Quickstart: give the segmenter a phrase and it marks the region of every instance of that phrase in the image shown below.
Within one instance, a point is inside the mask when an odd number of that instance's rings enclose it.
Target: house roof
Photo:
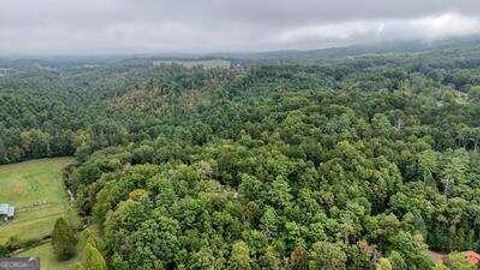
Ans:
[[[1,203],[0,206],[0,215],[4,215],[8,217],[13,217],[15,213],[15,207],[14,207],[10,205],[5,203]]]
[[[475,252],[470,250],[470,251],[463,252],[468,261],[472,264],[476,265],[480,265],[480,254],[479,254]]]

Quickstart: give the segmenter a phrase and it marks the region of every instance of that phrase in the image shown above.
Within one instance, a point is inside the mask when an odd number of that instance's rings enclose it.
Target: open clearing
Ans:
[[[52,251],[52,247],[50,243],[45,244],[41,245],[29,250],[19,254],[16,256],[23,257],[40,257],[41,268],[48,270],[65,270],[69,269],[79,260],[78,255],[70,260],[66,262],[58,262],[54,257]]]
[[[230,61],[225,60],[221,59],[213,59],[211,60],[193,60],[189,61],[185,60],[186,61],[178,60],[158,60],[153,62],[154,67],[155,66],[164,65],[171,65],[175,64],[184,66],[186,68],[192,68],[196,66],[201,66],[206,69],[221,68],[227,68],[231,65]]]
[[[54,158],[30,161],[14,164],[0,166],[0,202],[11,204],[16,207],[16,214],[14,219],[5,223],[0,223],[0,244],[5,243],[10,237],[15,236],[26,239],[41,237],[50,234],[56,219],[61,216],[65,216],[69,220],[73,222],[78,222],[78,218],[74,210],[70,205],[68,199],[68,195],[65,189],[62,179],[62,169],[74,161],[70,158]]]

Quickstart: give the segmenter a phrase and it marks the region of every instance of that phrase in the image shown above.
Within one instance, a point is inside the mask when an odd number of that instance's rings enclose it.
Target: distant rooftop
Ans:
[[[4,215],[10,218],[10,217],[14,217],[15,211],[15,207],[14,207],[10,205],[5,203],[1,203],[0,206],[0,215]]]
[[[464,254],[467,259],[471,264],[476,265],[480,265],[480,254],[479,254],[474,251],[471,250],[464,252]]]

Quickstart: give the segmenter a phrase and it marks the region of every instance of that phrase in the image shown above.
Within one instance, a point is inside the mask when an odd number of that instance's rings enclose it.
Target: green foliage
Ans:
[[[103,258],[101,253],[94,247],[89,243],[87,243],[84,247],[82,251],[84,260],[82,261],[83,269],[88,270],[106,270],[107,268],[104,258]]]
[[[290,59],[287,64],[270,61],[239,60],[240,68],[215,69],[187,68],[180,65],[152,66],[153,58],[114,60],[89,69],[74,61],[68,64],[50,63],[64,72],[58,74],[28,69],[22,77],[0,78],[0,86],[5,86],[5,100],[27,100],[20,107],[37,106],[34,114],[27,109],[16,119],[10,116],[16,110],[10,106],[1,109],[0,163],[36,157],[75,153],[78,161],[69,175],[80,214],[98,225],[102,233],[101,241],[87,232],[81,236],[82,245],[93,247],[92,257],[105,259],[113,269],[375,269],[431,269],[435,266],[426,254],[427,247],[446,252],[478,248],[480,236],[480,158],[478,154],[480,105],[473,85],[478,85],[480,53],[476,44],[461,50],[455,47],[413,54],[382,54],[324,61],[310,59],[300,62]],[[64,113],[61,118],[45,112],[44,107]],[[40,100],[38,106],[23,97],[33,95]],[[62,100],[51,105],[53,92]],[[49,85],[51,91],[30,90]]]
[[[7,247],[3,245],[0,245],[0,257],[6,257],[8,254],[9,253]]]
[[[387,258],[391,263],[393,269],[405,270],[410,269],[407,264],[404,258],[400,253],[396,251],[391,251]]]
[[[75,232],[73,228],[67,222],[63,217],[57,219],[52,232],[52,245],[54,254],[58,260],[63,261],[67,260],[74,256],[76,252],[76,248],[77,240],[75,236]]]
[[[85,270],[85,267],[79,262],[76,263],[72,266],[69,268],[72,270]]]
[[[468,92],[468,96],[472,99],[478,101],[480,101],[480,86],[474,86],[473,88],[472,86]]]
[[[79,237],[78,246],[82,249],[88,244],[89,244],[93,247],[99,249],[100,245],[100,242],[97,236],[93,230],[89,228],[86,229],[81,232],[81,233]]]
[[[401,232],[393,238],[392,241],[391,249],[399,253],[402,257],[406,265],[414,269],[431,269],[434,265],[430,258],[428,256],[426,252],[426,247],[423,243],[423,238],[419,235],[412,235],[409,233]]]
[[[469,262],[465,255],[463,254],[454,252],[450,254],[444,259],[444,263],[447,268],[447,269],[454,270],[474,270],[478,269],[478,267]]]
[[[314,244],[313,243],[313,247],[310,258],[309,267],[311,269],[334,269],[338,270],[342,269],[346,269],[346,264],[347,258],[345,253],[342,249],[340,245],[332,243],[324,242],[318,242]]]
[[[244,270],[251,269],[251,264],[250,251],[249,247],[243,242],[241,241],[234,244],[233,243],[232,250],[230,260],[230,268],[233,269],[239,269]]]
[[[388,258],[381,258],[377,264],[376,269],[377,270],[393,270],[392,266]]]

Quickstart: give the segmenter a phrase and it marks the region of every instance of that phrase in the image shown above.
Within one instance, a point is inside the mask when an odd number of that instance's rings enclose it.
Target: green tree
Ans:
[[[467,176],[468,164],[469,160],[466,151],[462,150],[456,150],[454,151],[450,151],[445,154],[445,163],[442,172],[442,181],[441,181],[444,186],[444,194],[448,196],[451,194],[455,185],[464,184],[466,181]]]
[[[345,253],[339,245],[334,243],[322,242],[318,242],[313,245],[310,254],[309,269],[326,269],[337,270],[346,269],[346,265],[347,257]]]
[[[376,266],[376,270],[393,270],[393,268],[388,258],[381,258],[377,264]]]
[[[419,269],[428,269],[433,267],[433,263],[426,253],[426,246],[421,235],[413,235],[407,232],[402,231],[395,236],[392,240],[391,248],[396,251],[400,253],[405,262],[410,268]]]
[[[88,228],[87,228],[80,234],[79,241],[79,247],[83,249],[87,244],[89,244],[94,247],[98,249],[100,243],[98,238],[92,229]]]
[[[69,259],[75,255],[76,249],[77,240],[75,236],[75,231],[67,221],[61,216],[56,222],[53,229],[52,236],[52,244],[54,253],[58,260],[64,261]]]
[[[480,101],[480,86],[474,86],[473,88],[472,86],[468,92],[468,95],[471,99],[476,101]]]
[[[82,261],[85,270],[106,270],[107,268],[106,263],[101,253],[94,247],[91,244],[87,243],[84,248],[83,251],[83,263]]]
[[[213,255],[211,250],[207,248],[202,248],[201,250],[197,252],[192,255],[191,260],[190,269],[195,269],[214,270],[215,268],[215,256]]]
[[[468,261],[464,254],[455,252],[450,254],[445,258],[444,263],[450,270],[475,270],[479,268]]]
[[[242,241],[240,241],[233,244],[232,249],[230,261],[231,267],[233,269],[237,269],[246,270],[251,269],[251,265],[250,250],[246,243]]]
[[[387,258],[390,262],[393,269],[397,270],[405,270],[409,269],[403,257],[400,253],[396,251],[392,251]]]

